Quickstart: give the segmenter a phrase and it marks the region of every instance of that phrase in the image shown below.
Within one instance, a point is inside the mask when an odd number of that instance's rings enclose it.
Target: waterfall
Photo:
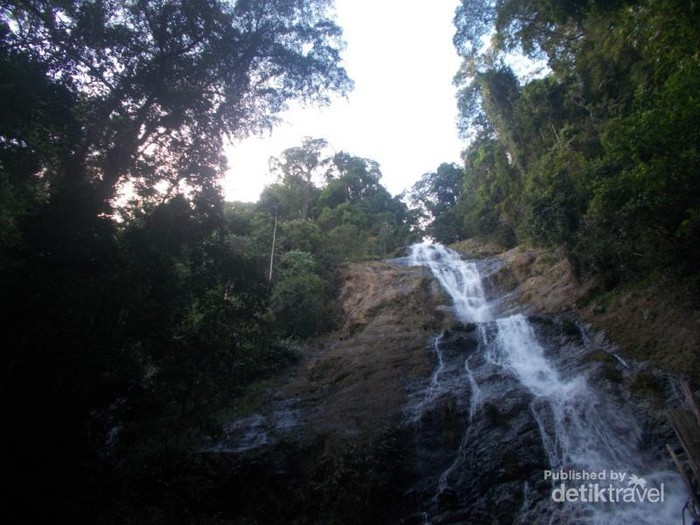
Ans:
[[[431,406],[435,401],[444,391],[446,387],[441,381],[445,366],[440,343],[443,333],[433,339],[432,348],[434,349],[438,365],[433,373],[429,385],[422,398],[412,409],[413,415],[412,419],[414,423],[418,423],[427,406]]]
[[[474,263],[462,260],[459,254],[441,245],[416,244],[412,246],[408,261],[410,265],[426,265],[452,299],[455,317],[462,322],[481,322],[490,319],[490,314],[478,270]]]
[[[502,433],[506,431],[478,421],[481,407],[490,407],[491,418],[496,420],[513,411],[505,403],[517,398],[533,425],[521,424],[523,435],[531,426],[539,434],[540,458],[533,461],[541,468],[531,468],[521,484],[522,499],[517,523],[603,524],[662,524],[678,522],[686,498],[678,474],[664,464],[660,456],[643,449],[643,433],[638,422],[623,403],[599,392],[582,369],[565,364],[553,342],[542,341],[528,317],[522,313],[498,318],[486,297],[477,265],[460,257],[456,252],[439,245],[418,244],[411,247],[408,264],[427,266],[450,298],[455,318],[464,323],[477,323],[478,350],[464,358],[462,379],[470,396],[465,417],[467,428],[452,463],[437,476],[435,494],[431,500],[432,523],[441,523],[440,494],[449,489],[459,492],[460,483],[469,487],[485,441],[491,438],[488,431],[474,432],[471,427]],[[449,367],[440,349],[441,336],[433,341],[439,364],[415,416],[416,420],[436,399],[436,392],[446,392],[446,386],[439,381]],[[535,489],[541,486],[538,498]]]

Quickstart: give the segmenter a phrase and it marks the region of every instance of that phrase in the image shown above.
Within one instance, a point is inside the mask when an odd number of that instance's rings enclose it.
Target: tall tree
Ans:
[[[429,221],[425,232],[440,243],[450,243],[458,241],[464,235],[463,216],[464,211],[463,207],[464,169],[453,164],[443,163],[433,172],[426,173],[413,186],[409,197],[413,203],[423,209]]]
[[[520,223],[512,230],[528,241],[562,245],[586,262],[611,276],[611,281],[666,264],[691,268],[698,246],[689,239],[697,233],[700,217],[696,175],[699,164],[697,150],[698,88],[698,24],[698,3],[678,0],[572,0],[508,0],[498,1],[464,0],[457,9],[455,45],[465,61],[455,81],[460,87],[460,126],[474,140],[466,157],[479,159],[480,137],[496,139],[512,160],[512,172],[519,181],[511,185],[481,185],[482,196],[469,196],[468,200],[505,202]],[[513,53],[546,60],[550,70],[544,79],[519,78],[502,66]]]
[[[2,46],[5,53],[41,67],[46,77],[65,88],[74,98],[72,113],[83,128],[69,155],[70,166],[59,167],[63,177],[93,184],[105,211],[121,186],[128,180],[143,198],[152,195],[155,184],[178,190],[184,185],[195,190],[212,184],[221,167],[220,149],[223,135],[243,136],[272,126],[290,98],[325,102],[330,91],[345,92],[352,84],[339,64],[340,29],[326,17],[327,0],[249,0],[230,3],[220,0],[184,0],[76,1],[59,3],[45,0],[13,2],[2,10]],[[29,131],[14,136],[3,131],[4,138],[26,142],[28,148],[37,142]],[[14,91],[18,86],[5,84],[2,88]]]
[[[276,175],[279,183],[286,187],[288,196],[297,201],[295,212],[303,219],[307,219],[313,195],[317,190],[317,184],[324,181],[324,169],[328,164],[328,157],[322,157],[323,150],[328,147],[328,142],[324,139],[306,137],[301,146],[289,148],[283,151],[280,156],[270,158],[270,171]]]
[[[181,504],[168,496],[184,458],[167,454],[197,441],[220,403],[265,361],[265,349],[271,347],[265,326],[266,288],[254,264],[222,222],[222,197],[218,184],[224,165],[221,149],[225,136],[244,136],[270,127],[291,98],[324,103],[332,92],[346,92],[352,85],[340,64],[340,29],[327,15],[327,0],[66,0],[5,1],[0,8],[0,219],[0,309],[4,337],[0,385],[3,411],[13,431],[3,433],[3,448],[11,455],[12,505],[2,511],[26,521],[125,523],[128,509],[158,508],[160,518],[131,518],[139,522],[182,522]],[[132,201],[130,208],[118,201],[120,195]],[[33,418],[38,406],[44,415]]]

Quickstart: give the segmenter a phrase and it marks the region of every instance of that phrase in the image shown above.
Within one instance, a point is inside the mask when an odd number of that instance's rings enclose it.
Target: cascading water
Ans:
[[[479,272],[474,263],[462,260],[459,254],[441,245],[416,244],[412,246],[408,261],[409,265],[418,265],[427,266],[438,280],[444,289],[451,297],[456,318],[462,322],[482,322],[490,319],[489,307],[485,297]]]
[[[435,475],[433,495],[425,506],[431,523],[450,523],[499,522],[492,516],[509,516],[514,523],[603,524],[670,524],[679,522],[685,498],[680,478],[652,450],[643,450],[643,433],[638,423],[622,403],[600,393],[591,384],[584,368],[571,365],[561,354],[590,351],[584,338],[564,349],[557,346],[556,341],[542,341],[536,326],[523,313],[498,318],[485,296],[477,264],[463,260],[456,252],[439,245],[418,244],[412,247],[407,264],[427,266],[452,300],[455,318],[463,323],[477,323],[471,330],[477,342],[468,356],[462,356],[462,384],[440,382],[458,367],[449,365],[441,349],[445,334],[435,339],[434,346],[438,361],[438,367],[422,400],[415,406],[413,417],[417,421],[451,390],[468,393],[469,400],[456,403],[465,410],[465,430],[452,462]],[[475,482],[480,470],[489,473],[482,477],[498,481],[503,487],[499,496],[490,495],[494,490],[489,481]],[[484,459],[490,454],[504,466],[490,470]],[[505,492],[518,486],[520,494],[509,499]],[[527,435],[539,436],[538,443],[527,442]],[[458,514],[459,507],[468,509],[469,514]],[[509,436],[508,426],[516,427]],[[496,501],[498,509],[489,509]]]
[[[446,388],[445,382],[441,380],[445,367],[440,344],[443,334],[439,334],[433,341],[432,346],[435,352],[437,363],[438,364],[431,378],[430,383],[421,400],[414,406],[412,420],[416,423],[419,421],[426,407],[431,406],[439,396],[443,394]]]

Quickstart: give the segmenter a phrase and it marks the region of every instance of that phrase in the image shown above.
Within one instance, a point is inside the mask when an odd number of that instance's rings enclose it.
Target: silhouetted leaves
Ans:
[[[225,170],[222,147],[225,136],[245,136],[270,127],[291,98],[324,103],[332,92],[345,93],[352,85],[339,63],[340,30],[328,17],[324,0],[222,1],[217,0],[33,1],[5,3],[0,10],[0,301],[3,329],[1,390],[6,429],[2,446],[11,459],[7,474],[12,480],[3,522],[100,523],[171,523],[185,520],[193,493],[187,479],[188,454],[218,427],[217,415],[244,386],[288,364],[293,356],[278,339],[269,311],[270,292],[255,240],[240,241],[256,231],[246,220],[228,223],[218,182]]]

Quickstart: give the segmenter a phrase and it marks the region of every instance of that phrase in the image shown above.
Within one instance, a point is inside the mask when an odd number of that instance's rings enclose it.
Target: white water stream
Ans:
[[[481,277],[477,268],[473,262],[464,261],[456,252],[440,245],[416,244],[411,247],[411,252],[408,259],[410,265],[419,265],[428,267],[452,300],[455,317],[462,322],[483,322],[491,319],[490,309],[483,290]]]
[[[651,525],[679,523],[686,496],[678,475],[669,467],[649,458],[642,451],[642,432],[635,418],[623,407],[596,391],[581,371],[564,377],[537,337],[532,325],[523,313],[496,319],[485,296],[477,265],[463,259],[455,252],[441,245],[416,244],[412,247],[408,263],[428,267],[452,300],[454,315],[460,321],[480,324],[478,332],[486,361],[520,383],[531,396],[530,409],[539,430],[545,456],[542,467],[543,480],[547,471],[578,476],[607,473],[603,480],[577,479],[551,479],[552,497],[529,507],[529,495],[524,503],[518,523],[542,523],[604,525]],[[434,344],[439,363],[419,410],[428,406],[445,387],[439,384],[444,366],[438,337]],[[483,394],[470,366],[470,356],[464,363],[465,377],[472,389],[468,420],[474,419]],[[459,458],[440,476],[438,490],[444,490],[452,473],[460,464]],[[662,501],[648,501],[649,489],[663,490]],[[631,499],[621,499],[622,492],[616,489],[632,489],[637,492],[625,492]],[[611,479],[613,473],[624,474],[624,479]],[[579,491],[567,496],[561,488]],[[561,495],[564,501],[555,501]]]

